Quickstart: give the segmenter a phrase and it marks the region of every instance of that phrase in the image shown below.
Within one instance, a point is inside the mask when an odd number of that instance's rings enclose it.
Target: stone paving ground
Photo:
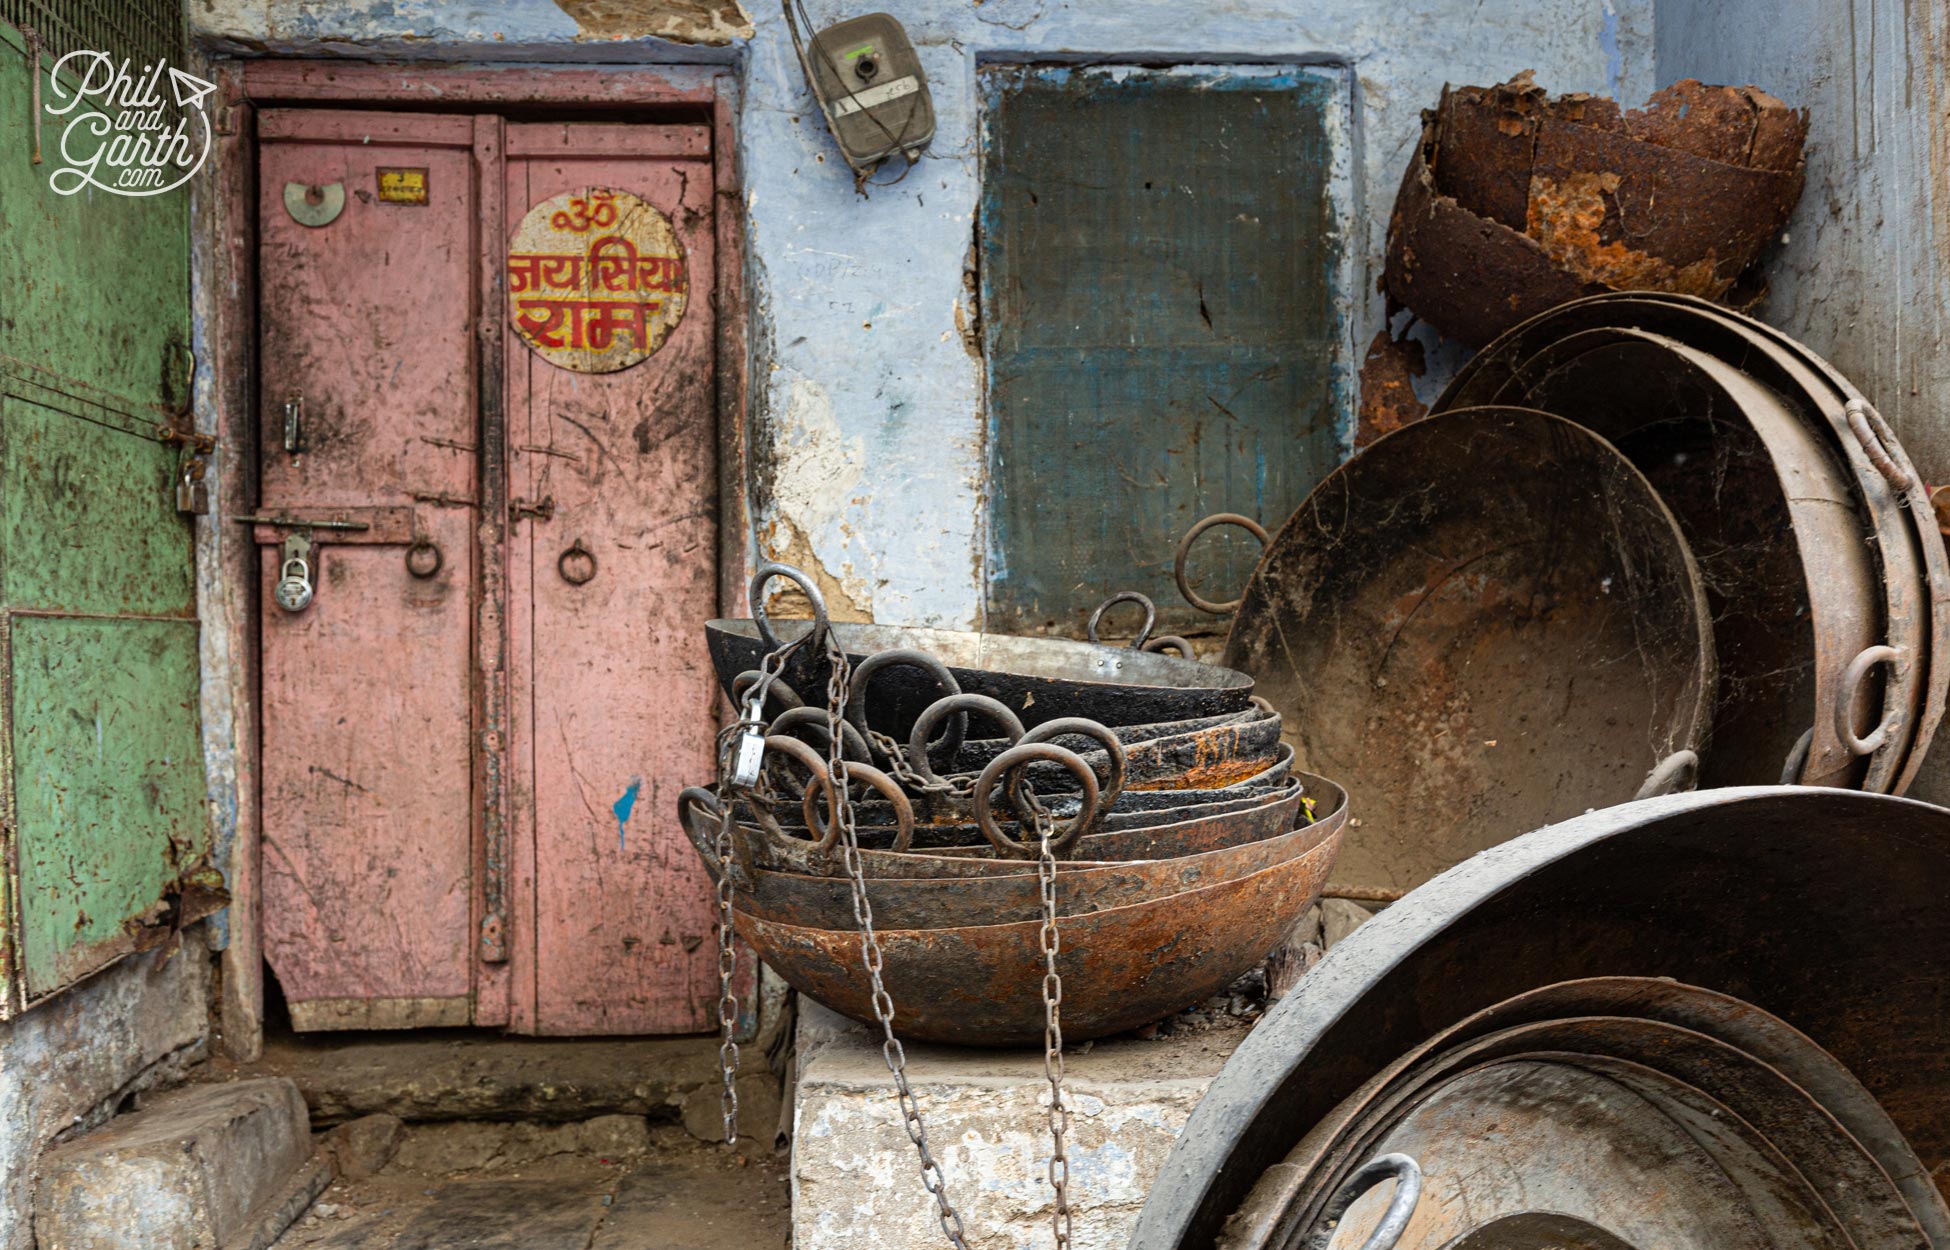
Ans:
[[[691,1137],[681,1126],[649,1123],[643,1117],[614,1115],[563,1125],[462,1122],[406,1127],[390,1160],[367,1179],[336,1182],[276,1244],[273,1250],[787,1250],[790,1221],[787,1158],[755,1144],[737,1155]],[[331,1148],[333,1139],[321,1134],[321,1146]]]

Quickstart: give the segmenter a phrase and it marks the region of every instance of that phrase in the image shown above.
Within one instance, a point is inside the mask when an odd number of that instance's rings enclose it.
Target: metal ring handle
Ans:
[[[582,586],[593,580],[599,571],[596,556],[577,540],[558,556],[558,573],[566,583],[576,586]],[[571,572],[572,562],[578,567]]]
[[[1081,809],[1050,843],[1053,852],[1065,851],[1095,818],[1099,807],[1099,794],[1094,770],[1076,753],[1054,743],[1017,743],[990,761],[979,777],[974,794],[973,814],[975,821],[992,846],[1004,854],[1027,858],[1037,855],[1040,848],[1010,838],[994,819],[992,793],[1002,780],[1022,765],[1041,760],[1060,763],[1078,778],[1081,794]]]
[[[444,564],[444,557],[440,548],[429,539],[422,537],[416,539],[408,548],[405,554],[405,566],[411,577],[422,580],[430,579],[440,572]]]
[[[1019,740],[1021,744],[1045,742],[1064,735],[1075,735],[1091,738],[1104,745],[1108,758],[1106,776],[1099,782],[1100,804],[1106,811],[1113,806],[1125,786],[1127,757],[1124,745],[1109,728],[1097,721],[1081,717],[1067,717],[1048,721],[1030,730]]]
[[[1186,574],[1187,557],[1195,541],[1208,529],[1224,525],[1238,527],[1252,534],[1264,548],[1269,542],[1269,534],[1259,523],[1248,517],[1233,513],[1219,513],[1207,517],[1195,524],[1180,541],[1174,559],[1174,576],[1178,589],[1187,602],[1196,608],[1215,615],[1223,615],[1236,611],[1243,601],[1243,597],[1222,603],[1204,599],[1191,589]]]
[[[892,851],[906,852],[912,844],[915,821],[911,800],[892,777],[871,765],[848,762],[845,769],[848,780],[858,778],[888,799],[895,809],[897,829]],[[815,850],[826,850],[837,841],[837,828],[829,829],[819,815],[816,793],[818,783],[816,779],[808,782],[802,801],[802,812],[808,829],[819,835]]]
[[[1914,484],[1911,474],[1895,461],[1887,448],[1896,442],[1893,431],[1878,411],[1861,398],[1855,398],[1845,404],[1844,413],[1848,426],[1872,464],[1898,495],[1906,494]]]
[[[677,811],[680,827],[699,854],[708,873],[715,883],[720,878],[721,870],[715,851],[715,845],[718,833],[717,825],[722,819],[722,808],[717,797],[711,790],[696,785],[681,790],[677,800]],[[700,810],[710,818],[713,827],[699,827],[694,818]]]
[[[835,797],[831,787],[826,762],[815,749],[800,740],[780,735],[768,734],[764,741],[768,759],[776,752],[805,766],[812,775],[807,788],[815,786],[823,788],[827,795],[829,809],[835,804]],[[825,829],[823,838],[816,841],[814,851],[829,851],[837,840],[838,828],[836,823]],[[775,819],[761,819],[768,831],[782,837],[789,837]]]
[[[1191,644],[1185,638],[1175,635],[1161,635],[1144,641],[1140,649],[1150,653],[1164,653],[1171,650],[1181,658],[1188,660],[1196,660]]]
[[[782,577],[795,583],[806,596],[813,609],[813,627],[805,639],[816,649],[824,635],[830,632],[830,621],[823,597],[808,575],[794,567],[774,562],[763,562],[756,568],[748,585],[748,597],[755,624],[768,651],[778,651],[783,645],[773,630],[763,604],[762,588],[773,578]]]
[[[1696,785],[1700,761],[1697,753],[1689,749],[1683,749],[1670,754],[1653,767],[1633,797],[1635,801],[1691,789]]]
[[[1856,756],[1870,755],[1887,743],[1902,726],[1906,718],[1901,708],[1891,708],[1868,737],[1857,737],[1851,724],[1850,711],[1861,683],[1870,670],[1881,664],[1898,665],[1904,656],[1900,649],[1886,645],[1876,645],[1865,649],[1852,660],[1841,676],[1835,704],[1835,726],[1837,737]]]
[[[782,733],[803,726],[819,733],[824,740],[814,746],[830,747],[829,713],[826,709],[801,706],[789,709],[773,719],[768,728],[768,733]],[[848,758],[860,764],[871,764],[873,760],[868,742],[853,725],[843,719],[840,721],[842,748]]]
[[[1798,785],[1810,756],[1815,730],[1811,725],[1800,737],[1785,758],[1779,785]]]
[[[768,702],[775,698],[783,711],[789,711],[805,706],[803,700],[792,687],[781,679],[775,677],[769,686],[767,694]],[[752,688],[764,676],[757,670],[748,670],[734,678],[731,690],[732,701],[742,715],[745,698]]]
[[[955,712],[978,712],[986,715],[1004,730],[1004,735],[1012,745],[1020,741],[1024,733],[1023,725],[1014,712],[996,699],[979,694],[961,693],[939,700],[930,706],[917,718],[910,734],[907,753],[909,766],[927,782],[941,784],[943,779],[935,773],[928,758],[928,736],[936,725]]]
[[[942,661],[928,652],[910,648],[897,648],[878,652],[865,658],[853,669],[849,696],[845,711],[846,719],[864,739],[869,735],[866,707],[871,679],[884,668],[910,665],[928,674],[942,689],[944,698],[962,693],[958,681]],[[934,744],[950,760],[965,740],[968,720],[964,713],[948,724],[940,740]]]
[[[1325,1250],[1349,1208],[1369,1190],[1389,1179],[1396,1180],[1396,1190],[1381,1219],[1359,1250],[1392,1250],[1403,1234],[1419,1202],[1423,1181],[1421,1169],[1414,1159],[1404,1154],[1395,1153],[1378,1157],[1361,1166],[1342,1185],[1328,1203],[1307,1244],[1308,1250]]]
[[[1134,649],[1143,649],[1156,622],[1156,606],[1149,597],[1139,592],[1125,591],[1113,595],[1101,602],[1093,611],[1088,619],[1086,629],[1088,640],[1092,643],[1099,643],[1098,626],[1106,611],[1116,605],[1127,602],[1139,604],[1144,610],[1144,622],[1138,633],[1128,646]]]

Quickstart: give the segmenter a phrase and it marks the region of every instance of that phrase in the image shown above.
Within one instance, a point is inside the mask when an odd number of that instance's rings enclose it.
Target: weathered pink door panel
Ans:
[[[706,880],[671,816],[678,788],[712,770],[713,687],[698,625],[718,604],[713,308],[713,189],[708,132],[703,126],[508,125],[506,223],[512,232],[532,205],[591,186],[632,193],[669,218],[682,248],[689,296],[682,318],[653,356],[617,373],[583,373],[549,363],[510,328],[506,344],[513,495],[532,504],[553,503],[549,516],[521,516],[511,535],[511,604],[517,777],[532,854],[518,856],[518,895],[532,908],[526,941],[517,939],[513,1028],[551,1034],[694,1032],[715,1027],[715,910]]]
[[[259,269],[262,514],[367,518],[374,528],[363,532],[313,530],[315,601],[298,614],[279,609],[269,592],[279,573],[278,531],[264,530],[262,738],[264,946],[300,1029],[468,1023],[473,985],[472,898],[471,623],[476,581],[472,534],[477,408],[472,330],[476,315],[477,197],[470,149],[473,119],[432,115],[265,110],[260,116]],[[286,204],[286,184],[315,189],[307,203],[343,197],[343,209],[325,225],[303,225]],[[425,203],[380,198],[379,169],[416,171]]]

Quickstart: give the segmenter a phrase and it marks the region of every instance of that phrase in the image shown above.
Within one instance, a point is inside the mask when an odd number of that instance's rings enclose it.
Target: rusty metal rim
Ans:
[[[1341,801],[1329,816],[1266,837],[1239,841],[1223,847],[1164,860],[1141,860],[1072,868],[1058,875],[1059,915],[1082,914],[1200,886],[1222,883],[1307,853],[1338,832],[1345,821],[1346,805]],[[877,924],[905,931],[1034,920],[1041,916],[1039,878],[1031,865],[1026,871],[969,878],[915,877],[871,878],[868,889]],[[751,867],[736,903],[750,915],[782,923],[839,930],[853,927],[851,884],[842,877],[813,875]]]
[[[1261,802],[1224,813],[1196,815],[1156,825],[1084,836],[1072,858],[1058,861],[1058,873],[1113,866],[1216,849],[1234,841],[1267,838],[1291,829],[1308,796],[1307,787],[1297,784]],[[1022,874],[1022,861],[999,856],[985,843],[963,847],[910,850],[862,849],[863,874],[872,879],[925,877],[966,878]],[[763,829],[740,822],[734,841],[742,865],[825,877],[841,871],[838,858],[818,851],[812,842],[797,838],[776,839]],[[715,830],[693,829],[687,822],[683,828],[711,871],[716,865],[711,849]],[[1309,786],[1332,785],[1310,776]],[[1316,817],[1316,823],[1327,823],[1326,817]]]
[[[1256,1246],[1283,1239],[1281,1229],[1308,1226],[1299,1197],[1310,1181],[1317,1193],[1328,1190],[1328,1177],[1316,1175],[1325,1165],[1342,1172],[1374,1148],[1372,1142],[1346,1144],[1348,1125],[1390,1090],[1402,1090],[1412,1079],[1426,1086],[1431,1069],[1487,1038],[1520,1036],[1525,1030],[1575,1019],[1627,1019],[1709,1039],[1750,1059],[1818,1109],[1870,1164],[1862,1178],[1896,1190],[1903,1212],[1928,1230],[1932,1244],[1943,1245],[1950,1232],[1940,1194],[1885,1112],[1851,1074],[1810,1039],[1766,1011],[1728,995],[1662,978],[1602,977],[1559,983],[1521,994],[1472,1015],[1406,1051],[1344,1101],[1256,1183],[1250,1195],[1228,1222],[1227,1246]],[[1390,1096],[1394,1107],[1403,1101],[1399,1093]]]
[[[1530,833],[1474,857],[1420,887],[1340,943],[1308,976],[1308,992],[1283,998],[1254,1028],[1207,1091],[1180,1136],[1134,1227],[1130,1250],[1205,1250],[1263,1171],[1395,1056],[1448,1025],[1528,990],[1584,977],[1660,975],[1690,984],[1735,989],[1814,1041],[1863,1082],[1922,1165],[1921,1186],[1950,1163],[1950,1090],[1938,1063],[1943,1001],[1950,996],[1950,918],[1940,904],[1950,885],[1950,811],[1902,798],[1811,787],[1738,787],[1671,796],[1594,812]],[[1892,931],[1902,933],[1900,977],[1881,979]],[[1551,942],[1522,942],[1520,933],[1552,932]],[[1950,1226],[1950,1213],[1938,1211],[1933,1227]]]
[[[1734,1130],[1776,1165],[1783,1179],[1802,1182],[1804,1205],[1817,1220],[1826,1215],[1836,1245],[1913,1246],[1920,1231],[1912,1209],[1886,1168],[1806,1090],[1759,1057],[1716,1037],[1667,1022],[1633,1017],[1562,1015],[1459,1038],[1451,1030],[1406,1056],[1349,1100],[1290,1153],[1273,1179],[1284,1203],[1261,1193],[1247,1203],[1267,1237],[1231,1239],[1230,1245],[1293,1245],[1278,1226],[1307,1228],[1339,1179],[1369,1155],[1389,1147],[1391,1133],[1406,1117],[1452,1082],[1512,1062],[1543,1061],[1621,1077],[1656,1109],[1660,1094],[1647,1075],[1675,1082],[1704,1098],[1717,1122]],[[1802,1038],[1814,1062],[1834,1060]],[[1739,1169],[1730,1166],[1717,1174],[1738,1184]],[[1284,1207],[1277,1224],[1266,1217]]]
[[[1807,723],[1817,728],[1805,769],[1824,759],[1833,765],[1814,775],[1813,784],[1828,784],[1853,769],[1857,755],[1837,730],[1855,687],[1844,668],[1873,635],[1847,639],[1848,628],[1864,611],[1875,615],[1883,602],[1883,580],[1854,520],[1841,532],[1824,502],[1822,486],[1839,501],[1856,497],[1854,486],[1820,446],[1820,431],[1811,431],[1776,393],[1713,354],[1655,332],[1620,326],[1575,331],[1553,341],[1511,368],[1511,376],[1498,393],[1500,403],[1514,391],[1528,401],[1538,387],[1592,353],[1622,342],[1642,343],[1669,353],[1719,392],[1760,440],[1776,472],[1802,571],[1816,637],[1814,700]],[[1843,654],[1830,654],[1838,635],[1842,635]],[[1576,412],[1565,412],[1566,419],[1580,420]]]
[[[1943,715],[1950,678],[1950,557],[1936,531],[1934,512],[1924,491],[1912,489],[1906,501],[1894,499],[1886,480],[1848,425],[1848,400],[1867,400],[1846,377],[1804,344],[1758,320],[1697,297],[1649,291],[1605,293],[1568,301],[1511,328],[1462,367],[1433,407],[1439,410],[1467,391],[1485,370],[1513,368],[1512,356],[1534,353],[1538,335],[1563,336],[1552,327],[1566,320],[1579,329],[1631,324],[1631,314],[1658,318],[1658,330],[1717,356],[1733,367],[1752,373],[1751,362],[1715,348],[1719,338],[1729,334],[1759,354],[1770,375],[1760,379],[1789,399],[1799,395],[1822,419],[1807,418],[1838,442],[1879,537],[1875,553],[1878,561],[1909,565],[1914,576],[1904,578],[1897,567],[1885,570],[1887,641],[1900,647],[1911,643],[1922,673],[1914,679],[1922,692],[1920,713],[1912,716],[1908,741],[1899,750],[1887,745],[1871,762],[1872,775],[1884,781],[1878,788],[1900,795],[1914,778]],[[1889,450],[1892,461],[1913,480],[1920,480],[1899,443]],[[1703,325],[1721,332],[1706,342],[1686,333]],[[1927,605],[1914,602],[1919,579]]]

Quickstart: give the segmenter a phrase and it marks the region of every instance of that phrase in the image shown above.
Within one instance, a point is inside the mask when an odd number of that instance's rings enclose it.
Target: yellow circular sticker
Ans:
[[[514,328],[532,349],[551,363],[572,371],[602,373],[623,370],[655,354],[682,318],[688,292],[683,253],[670,221],[654,207],[631,193],[603,188],[589,188],[551,198],[533,206],[521,220],[508,250],[507,279]]]

